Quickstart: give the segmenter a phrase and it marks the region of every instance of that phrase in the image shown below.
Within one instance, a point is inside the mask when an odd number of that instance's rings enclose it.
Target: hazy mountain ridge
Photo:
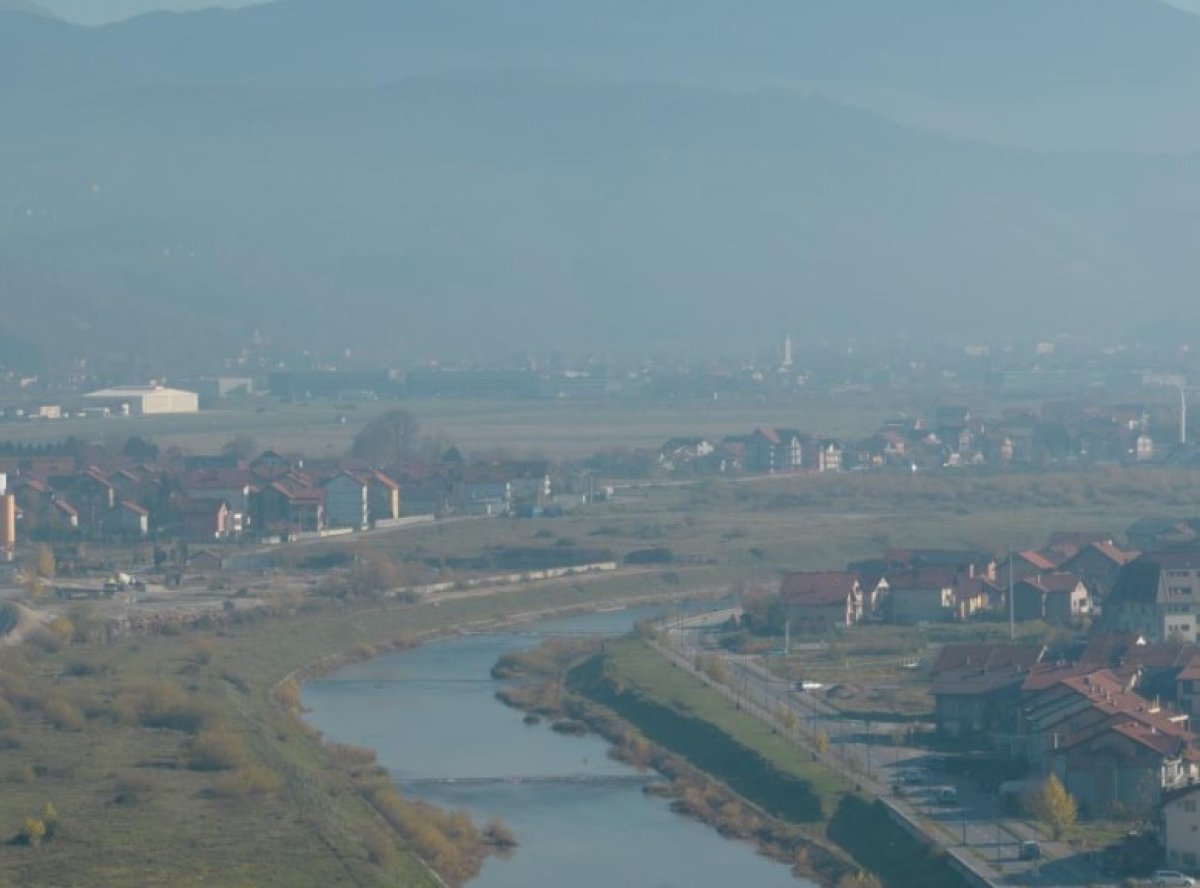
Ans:
[[[1200,19],[1147,0],[1016,0],[988,5],[939,0],[763,0],[752,20],[713,0],[643,2],[417,0],[290,0],[241,11],[149,16],[96,30],[0,11],[0,109],[7,126],[0,153],[0,299],[33,308],[12,313],[12,329],[59,353],[74,348],[171,356],[231,349],[255,327],[291,343],[381,356],[509,353],[545,336],[564,346],[675,344],[727,350],[775,338],[779,330],[969,336],[990,326],[1117,331],[1129,327],[1131,301],[1145,330],[1169,315],[1176,330],[1200,314],[1192,304],[1194,207],[1200,204],[1200,158],[1008,149],[906,128],[863,110],[764,83],[822,80],[833,93],[892,91],[1003,122],[1006,107],[1029,116],[1065,110],[1063,130],[1096,146],[1081,120],[1145,134],[1147,96],[1176,100],[1156,79],[1200,68]],[[1130,77],[1113,59],[1145,60]],[[1014,45],[1039,52],[1014,62]],[[1063,57],[1063,41],[1088,48]]]
[[[547,338],[564,346],[678,342],[725,350],[769,340],[783,328],[878,335],[899,331],[963,335],[1020,320],[1034,332],[1079,326],[1120,330],[1123,316],[1096,309],[1155,293],[1164,310],[1187,306],[1192,209],[1200,198],[1200,160],[1036,153],[975,145],[907,130],[863,112],[785,91],[730,92],[651,84],[598,84],[566,77],[420,80],[373,91],[164,86],[19,106],[8,151],[21,173],[0,190],[0,249],[55,284],[50,297],[69,305],[68,339],[121,351],[129,341],[130,317],[155,329],[137,344],[151,353],[233,345],[256,326],[293,343],[379,356],[508,353]],[[42,319],[18,332],[46,338]],[[171,340],[169,330],[206,331]]]
[[[864,105],[901,121],[1012,144],[1047,147],[1200,150],[1200,120],[1191,113],[1193,84],[1200,82],[1200,18],[1155,0],[1011,0],[977,3],[954,0],[761,0],[749,9],[721,0],[513,0],[502,4],[484,0],[285,0],[242,10],[149,15],[90,31],[83,46],[66,29],[13,41],[0,56],[0,70],[31,71],[33,61],[68,57],[97,77],[138,77],[175,82],[377,85],[414,76],[506,68],[568,71],[590,76],[664,80],[714,86],[798,85]]]

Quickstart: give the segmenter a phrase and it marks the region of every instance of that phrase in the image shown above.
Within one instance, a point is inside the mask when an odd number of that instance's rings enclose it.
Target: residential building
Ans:
[[[863,613],[863,596],[857,575],[851,572],[798,572],[785,575],[781,583],[780,594],[787,618],[790,622],[792,630],[798,633],[821,633],[853,625],[861,620]]]
[[[954,621],[957,613],[955,589],[957,574],[953,568],[915,568],[891,573],[887,576],[888,590],[888,615],[890,622],[905,625]]]
[[[1161,819],[1162,827],[1162,838],[1167,865],[1188,874],[1200,874],[1200,784],[1194,784],[1167,792],[1164,796]]]
[[[188,498],[175,503],[175,509],[180,533],[185,539],[199,541],[224,541],[241,533],[240,522],[235,527],[228,504],[222,499],[196,499]]]
[[[803,468],[803,447],[801,434],[793,429],[760,428],[747,438],[745,461],[747,471],[759,473],[771,473],[795,471]]]
[[[127,536],[146,537],[149,532],[149,514],[147,510],[139,505],[128,501],[123,501],[116,504],[103,520],[105,533],[119,536]]]
[[[1074,573],[1058,571],[1028,577],[1014,584],[1012,615],[1017,621],[1040,620],[1059,623],[1069,623],[1089,614],[1091,610],[1090,594],[1082,579]]]
[[[343,471],[327,479],[323,484],[325,517],[327,526],[335,528],[349,528],[360,530],[370,526],[369,486],[365,478],[355,473]]]
[[[401,516],[401,485],[386,474],[378,471],[371,471],[366,477],[368,492],[368,510],[369,520],[372,525],[382,521],[394,521]]]
[[[1046,652],[1045,647],[1033,645],[952,643],[944,646],[932,668],[930,691],[935,701],[935,725],[939,734],[959,740],[975,741],[989,747],[993,734],[1013,734],[1019,729],[1018,717],[1022,683],[1032,669],[1041,662]]]
[[[1180,550],[1144,554],[1129,562],[1121,568],[1112,592],[1104,604],[1103,620],[1106,630],[1142,634],[1150,641],[1174,640],[1194,643],[1197,639],[1197,622],[1200,617],[1200,550]]]

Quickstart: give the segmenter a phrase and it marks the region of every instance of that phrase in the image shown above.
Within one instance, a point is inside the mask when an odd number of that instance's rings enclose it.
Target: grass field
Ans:
[[[672,668],[642,640],[630,639],[607,646],[606,662],[613,670],[617,680],[622,686],[642,694],[685,715],[694,717],[715,726],[743,747],[758,753],[777,770],[805,782],[819,800],[821,809],[829,816],[836,810],[842,796],[852,788],[843,777],[814,761],[809,753],[787,738],[772,730],[763,722],[746,714],[694,677],[680,669]]]
[[[262,446],[319,457],[341,454],[348,448],[354,434],[373,417],[390,409],[405,408],[417,418],[425,432],[445,437],[470,453],[502,451],[515,455],[538,455],[553,459],[578,458],[608,447],[657,447],[672,436],[747,434],[762,425],[798,426],[828,435],[859,436],[869,433],[891,414],[891,408],[843,399],[820,398],[767,406],[719,401],[678,403],[538,401],[425,401],[403,402],[379,401],[337,405],[331,402],[281,403],[265,398],[193,415],[76,420],[8,422],[0,426],[0,440],[27,442],[61,441],[72,434],[90,441],[137,435],[152,439],[162,447],[181,446],[197,453],[215,452],[237,434],[249,434]]]
[[[550,583],[491,598],[448,601],[439,606],[397,605],[340,609],[331,605],[318,612],[236,626],[220,634],[158,637],[114,645],[72,644],[53,651],[30,645],[0,651],[0,749],[0,837],[17,835],[26,816],[37,816],[50,801],[62,817],[58,836],[37,848],[13,846],[0,855],[0,885],[219,885],[226,886],[433,885],[425,870],[363,794],[363,768],[350,769],[271,697],[274,686],[294,671],[348,652],[359,657],[440,627],[611,598],[619,592],[598,581],[585,587]],[[233,768],[194,770],[196,740],[213,727],[232,734],[243,755]],[[146,725],[146,701],[173,696],[177,711],[204,719],[200,731]],[[638,591],[663,592],[667,588],[647,579]]]

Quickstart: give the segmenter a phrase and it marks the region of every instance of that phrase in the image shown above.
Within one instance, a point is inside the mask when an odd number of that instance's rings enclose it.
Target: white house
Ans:
[[[1163,841],[1165,846],[1167,863],[1173,868],[1192,874],[1200,873],[1200,783],[1166,793],[1162,809]]]

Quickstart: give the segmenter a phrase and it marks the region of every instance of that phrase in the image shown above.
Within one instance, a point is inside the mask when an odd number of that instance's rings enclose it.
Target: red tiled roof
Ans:
[[[858,582],[857,574],[849,572],[799,572],[785,575],[782,581],[780,595],[787,604],[798,606],[813,605],[827,605],[846,600],[852,593]]]
[[[1025,550],[1018,553],[1015,557],[1023,560],[1039,570],[1048,571],[1052,571],[1057,567],[1057,563],[1051,560],[1044,555],[1034,550]]]
[[[1060,571],[1042,575],[1032,576],[1019,581],[1018,585],[1025,584],[1044,592],[1073,592],[1083,581],[1078,575],[1073,573]]]
[[[1013,667],[1029,670],[1040,662],[1046,651],[1046,647],[1035,645],[1023,645],[1003,643],[949,643],[943,647],[931,670],[934,676],[947,671],[971,668],[984,672]]]

